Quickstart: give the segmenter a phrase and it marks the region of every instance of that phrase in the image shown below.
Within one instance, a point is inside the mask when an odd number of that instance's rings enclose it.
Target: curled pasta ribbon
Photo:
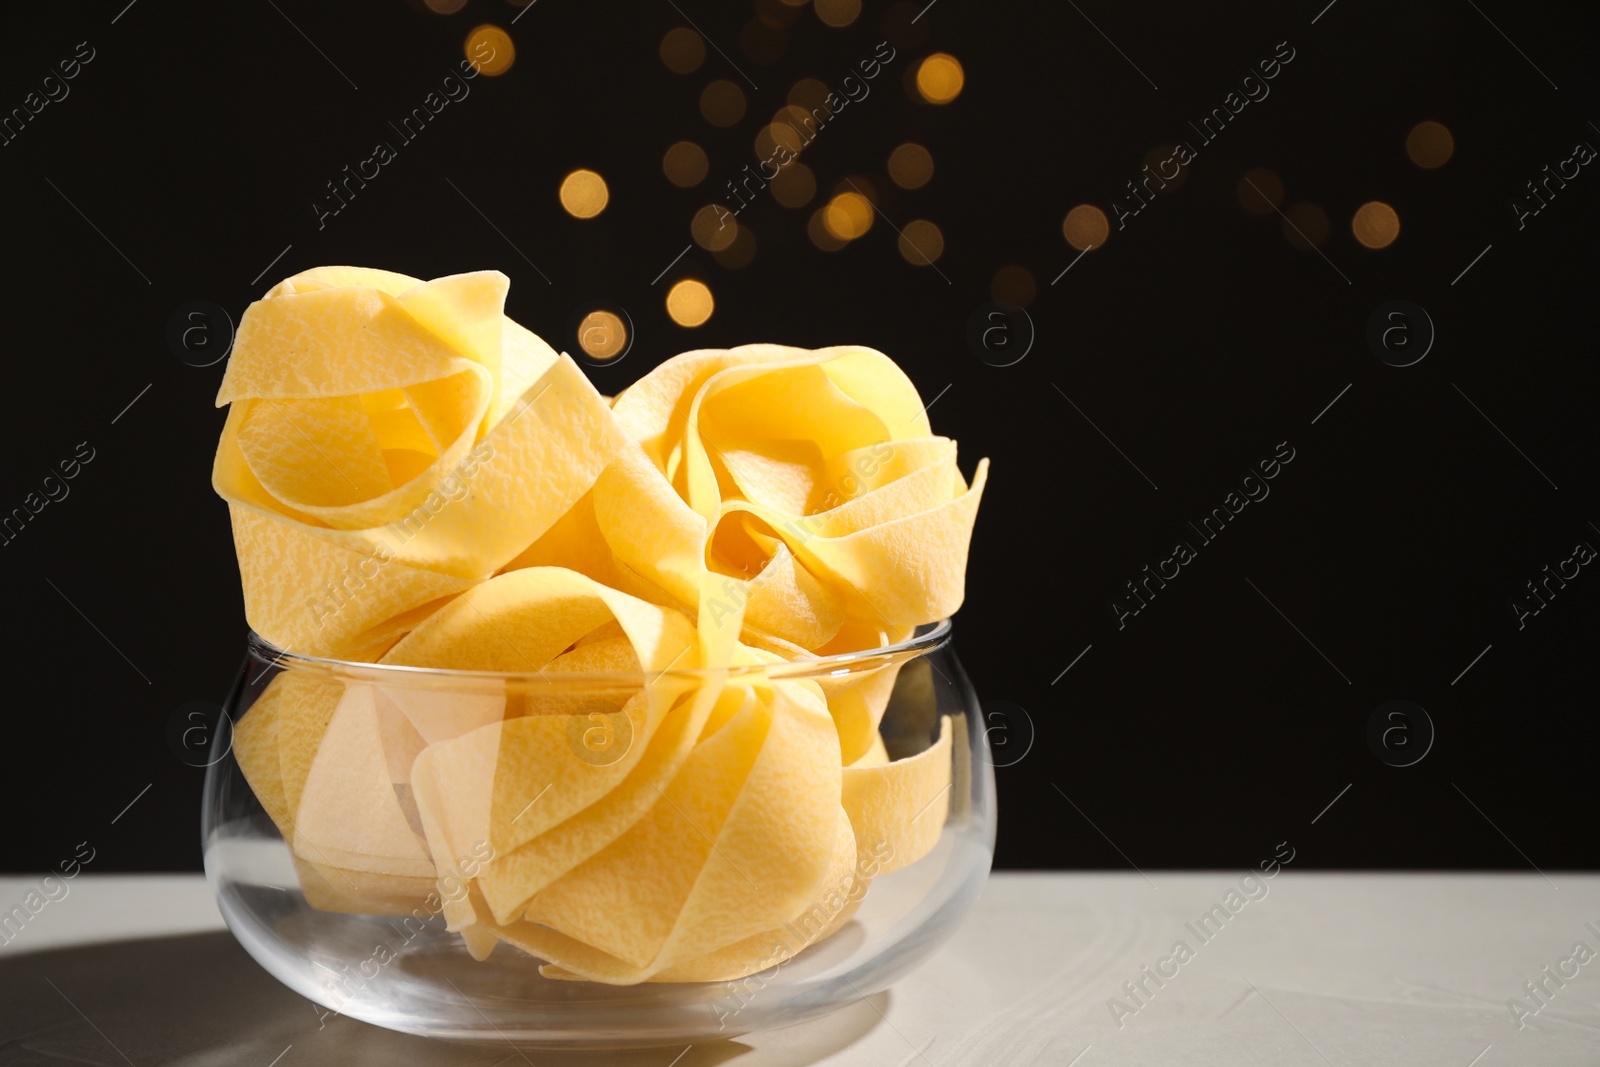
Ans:
[[[989,464],[980,461],[970,488],[957,467],[955,441],[931,435],[924,403],[906,375],[883,353],[852,345],[809,351],[770,344],[685,353],[665,362],[621,394],[612,407],[619,426],[637,446],[622,450],[595,484],[592,519],[620,568],[692,607],[708,579],[720,590],[707,602],[714,612],[738,605],[744,613],[745,642],[791,658],[880,647],[907,638],[916,626],[951,616],[961,605],[969,543]],[[846,762],[860,757],[871,743],[895,678],[889,669],[875,679],[859,675],[823,685],[839,725]]]
[[[229,504],[248,617],[254,630],[279,646],[307,653],[371,659],[436,606],[495,573],[553,526],[584,495],[623,442],[608,407],[574,363],[504,315],[507,277],[489,270],[427,281],[360,267],[323,267],[285,279],[245,311],[217,401],[231,406],[214,465],[213,485]]]

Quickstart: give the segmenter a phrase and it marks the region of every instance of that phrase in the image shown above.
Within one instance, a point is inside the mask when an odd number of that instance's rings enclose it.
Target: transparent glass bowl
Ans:
[[[950,781],[945,819],[929,852],[908,865],[874,878],[848,921],[795,956],[746,977],[714,982],[649,982],[628,986],[543,977],[540,958],[499,943],[485,961],[474,959],[461,934],[448,931],[439,896],[423,899],[436,882],[410,873],[364,875],[343,868],[363,861],[295,853],[240,766],[262,749],[247,716],[274,684],[336,703],[352,693],[384,692],[418,708],[460,707],[470,720],[487,706],[570,709],[567,737],[577,758],[600,767],[621,758],[618,705],[662,677],[635,673],[505,675],[348,662],[287,654],[253,635],[219,735],[233,750],[210,765],[206,779],[202,828],[206,873],[226,922],[250,956],[291,989],[334,1012],[398,1031],[439,1038],[564,1048],[643,1047],[694,1042],[784,1026],[818,1017],[882,990],[926,959],[953,933],[980,893],[992,860],[996,814],[993,768],[977,698],[950,646],[950,624],[944,621],[889,649],[732,670],[733,678],[811,679],[834,692],[892,672],[895,681],[879,727],[890,760],[930,749],[949,715]],[[413,750],[385,735],[387,774],[401,780]],[[405,782],[393,790],[426,851]],[[705,685],[710,672],[667,672],[686,686]],[[267,804],[277,807],[284,796],[267,789]],[[354,799],[345,818],[362,819]]]

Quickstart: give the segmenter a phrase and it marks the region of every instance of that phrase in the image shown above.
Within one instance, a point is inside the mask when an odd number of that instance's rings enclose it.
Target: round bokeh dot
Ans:
[[[560,186],[559,195],[562,206],[572,216],[583,219],[593,218],[601,213],[609,203],[609,190],[604,180],[597,172],[586,169],[578,169],[568,174]]]
[[[954,101],[964,88],[964,70],[957,59],[947,53],[935,53],[925,58],[916,69],[916,86],[921,97],[930,104],[943,105]]]
[[[489,76],[498,76],[511,68],[515,59],[515,48],[509,34],[499,27],[491,24],[484,24],[473,29],[465,41],[464,50],[467,60],[482,74]]]
[[[1104,244],[1109,238],[1109,220],[1099,207],[1089,204],[1080,204],[1071,209],[1063,220],[1063,234],[1070,245],[1081,252]]]
[[[1360,206],[1352,220],[1352,232],[1359,243],[1370,249],[1382,249],[1392,244],[1399,235],[1400,221],[1397,212],[1389,205],[1380,201],[1372,201]]]
[[[690,328],[698,327],[708,321],[714,310],[714,299],[708,286],[696,279],[684,279],[675,283],[668,292],[665,302],[668,314],[677,325]]]

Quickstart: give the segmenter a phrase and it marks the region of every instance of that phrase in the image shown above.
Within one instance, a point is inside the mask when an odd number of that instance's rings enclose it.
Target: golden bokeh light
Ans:
[[[930,265],[940,257],[944,249],[944,237],[938,226],[931,221],[915,219],[905,225],[898,239],[899,252],[906,261],[916,266]]]
[[[817,208],[809,218],[807,228],[808,237],[818,249],[829,252],[837,251],[845,247],[848,242],[835,237],[829,230],[826,224],[827,205]]]
[[[684,279],[675,283],[668,292],[665,302],[668,314],[677,325],[692,328],[704,324],[711,316],[714,310],[714,301],[711,291],[703,282],[693,279]]]
[[[473,29],[466,39],[463,50],[467,59],[482,75],[497,76],[512,68],[515,57],[515,49],[509,34],[498,26],[484,24]]]
[[[797,155],[804,149],[810,137],[814,137],[815,121],[805,109],[792,105],[787,105],[777,112],[767,131],[775,147],[780,146]]]
[[[1405,147],[1408,156],[1414,164],[1425,169],[1434,169],[1443,165],[1452,157],[1454,148],[1453,135],[1444,124],[1428,119],[1414,126],[1406,138]]]
[[[563,208],[574,217],[585,219],[597,216],[605,209],[609,200],[608,188],[602,176],[592,170],[580,169],[567,174],[560,187],[559,195]]]
[[[681,188],[689,188],[704,180],[709,166],[706,154],[696,143],[689,141],[679,141],[668,148],[663,157],[662,163],[663,171],[670,182]]]
[[[660,44],[660,56],[667,69],[679,74],[691,73],[700,67],[704,61],[706,53],[704,42],[699,33],[687,27],[677,27],[665,33]]]
[[[860,0],[814,0],[813,7],[819,19],[829,26],[838,28],[850,25],[859,17],[861,10]]]
[[[691,220],[691,235],[695,243],[706,250],[715,252],[726,248],[733,244],[739,229],[737,221],[726,207],[716,204],[708,204],[698,210]]]
[[[1255,168],[1245,172],[1236,185],[1236,196],[1241,208],[1253,215],[1271,215],[1282,204],[1285,194],[1285,189],[1281,178],[1268,168]]]
[[[732,81],[720,79],[711,82],[703,89],[700,98],[700,110],[705,119],[713,125],[726,128],[734,125],[744,116],[746,109],[746,99],[743,90]]]
[[[991,297],[996,301],[1024,308],[1031,305],[1037,294],[1037,285],[1031,273],[1026,268],[1013,264],[1002,268],[991,278],[990,289]]]
[[[847,241],[856,239],[864,235],[870,230],[873,220],[873,207],[866,197],[855,191],[837,193],[830,201],[824,210],[823,222],[830,234],[841,240]]]
[[[425,0],[425,4],[430,11],[440,14],[453,14],[465,6],[466,0]]]
[[[919,189],[932,178],[934,167],[933,160],[930,152],[920,144],[908,142],[900,145],[893,150],[888,161],[888,172],[895,184],[907,190]]]
[[[731,269],[739,269],[745,267],[754,259],[757,248],[753,234],[748,227],[740,226],[737,230],[734,241],[725,248],[712,253],[719,265]]]
[[[814,110],[824,109],[826,98],[831,91],[827,84],[815,78],[803,78],[796,82],[789,91],[787,98],[789,104],[806,110],[808,114]]]
[[[1324,243],[1330,231],[1330,223],[1327,214],[1319,205],[1309,202],[1300,202],[1286,209],[1282,229],[1284,237],[1292,246],[1302,250],[1308,250]]]
[[[796,162],[783,167],[773,179],[770,184],[773,196],[783,207],[800,208],[809,203],[816,194],[816,182],[812,171],[804,164]]]
[[[1357,241],[1367,248],[1376,249],[1384,248],[1393,243],[1400,231],[1400,221],[1397,213],[1389,204],[1379,201],[1371,201],[1362,205],[1352,218],[1352,231]]]
[[[822,226],[826,226],[828,232],[844,242],[852,242],[872,228],[872,205],[858,192],[842,192],[827,202],[827,208],[822,209]]]
[[[587,313],[578,325],[577,334],[579,346],[587,355],[596,360],[605,361],[615,358],[627,350],[629,339],[628,329],[621,317],[608,310],[598,309]]]
[[[948,104],[960,94],[964,86],[964,70],[957,59],[946,53],[934,53],[925,58],[916,69],[916,86],[921,97],[929,103],[939,105]]]
[[[1080,204],[1071,209],[1064,218],[1062,229],[1064,236],[1070,245],[1081,252],[1102,245],[1109,239],[1109,220],[1099,207],[1089,204]]]

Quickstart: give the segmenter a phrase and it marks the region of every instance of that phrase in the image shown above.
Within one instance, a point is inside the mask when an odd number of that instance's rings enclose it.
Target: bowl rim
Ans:
[[[774,679],[817,679],[876,670],[894,663],[903,663],[946,647],[952,638],[953,622],[947,618],[916,627],[910,637],[891,645],[851,652],[716,668],[665,668],[659,671],[591,672],[546,672],[542,670],[508,672],[417,666],[353,660],[299,653],[278,647],[251,628],[247,636],[247,660],[261,660],[266,666],[317,673],[329,673],[397,683],[414,682],[424,685],[446,683],[515,683],[568,688],[652,686],[664,678],[695,682],[713,679],[769,678]]]

